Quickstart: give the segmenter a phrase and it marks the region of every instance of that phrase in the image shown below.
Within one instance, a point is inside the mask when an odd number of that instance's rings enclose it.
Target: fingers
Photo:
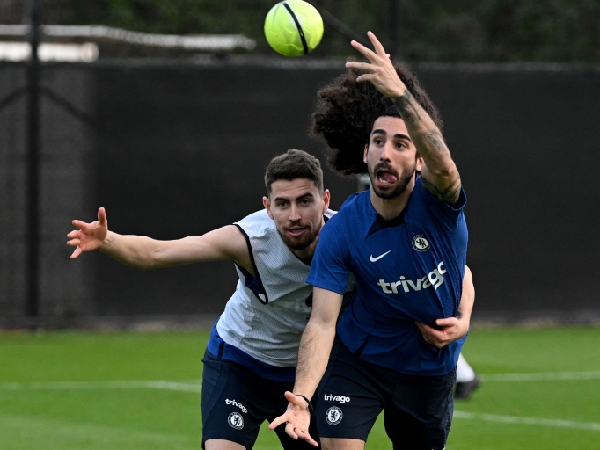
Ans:
[[[285,428],[286,433],[293,439],[298,439],[299,437],[298,433],[296,433],[296,429],[292,424],[288,423],[287,424]]]
[[[79,247],[78,246],[72,254],[71,253],[70,259],[74,259],[78,257],[82,252],[81,248]]]
[[[434,334],[439,331],[425,324],[421,324],[419,327],[419,328],[423,334],[432,335]]]
[[[356,79],[357,82],[363,82],[370,81],[374,83],[374,85],[376,80],[377,82],[377,76],[373,74],[363,74],[359,76]]]
[[[307,441],[310,445],[314,446],[318,446],[318,443],[311,437],[309,432],[300,428],[295,427],[288,422],[285,429],[286,433],[293,439],[301,439]]]
[[[446,342],[445,338],[445,334],[443,330],[437,330],[423,323],[415,322],[420,331],[423,338],[426,342],[439,348],[443,347]]]
[[[270,430],[274,430],[275,428],[283,423],[287,422],[286,421],[285,417],[287,416],[287,413],[282,414],[284,415],[275,418],[268,426],[268,427]]]
[[[447,344],[451,343],[455,340],[462,338],[468,331],[468,325],[463,324],[458,318],[454,317],[436,319],[436,324],[443,329],[439,330],[434,330],[437,336],[438,340]]]
[[[458,319],[455,317],[450,317],[448,318],[442,318],[438,319],[435,321],[436,325],[437,325],[444,328],[456,325],[458,323]]]
[[[80,237],[81,230],[73,230],[69,233],[68,233],[67,237],[72,238],[76,238]]]
[[[269,429],[272,430],[284,423],[286,424],[285,429],[286,433],[293,439],[302,439],[307,441],[312,445],[317,445],[317,442],[313,439],[308,431],[294,425],[295,419],[292,413],[291,414],[289,410],[281,416],[275,418],[268,426]]]
[[[72,222],[72,226],[73,225],[79,229],[81,229],[80,230],[84,228],[86,224],[87,223],[79,220],[73,220]]]
[[[76,258],[82,253],[82,249],[79,246],[81,242],[80,240],[81,232],[80,230],[72,230],[67,236],[67,237],[71,238],[67,243],[67,245],[77,247],[74,251],[70,256],[71,260]],[[75,222],[77,221],[72,221]]]
[[[448,344],[448,343],[444,341],[433,340],[431,341],[433,342],[429,343],[437,348],[442,348],[446,345]]]
[[[351,40],[350,44],[358,51],[366,56],[370,53],[370,54],[375,55],[375,53],[371,50],[363,45],[359,42],[355,40]]]
[[[288,408],[284,414],[273,419],[273,420],[268,426],[269,430],[273,430],[280,425],[285,423],[285,432],[293,439],[300,439],[304,440],[313,446],[318,446],[317,441],[313,439],[308,431],[308,425],[310,422],[310,412],[307,410],[299,410],[297,407],[300,401],[304,402],[303,398],[287,390],[284,394],[289,403]],[[308,416],[299,417],[298,414],[303,415],[308,413]]]
[[[383,57],[390,59],[390,55],[386,54],[385,50],[383,46],[377,38],[374,33],[370,32],[367,33],[375,51],[372,50],[364,46],[355,40],[351,40],[351,45],[370,60],[374,57],[378,56]]]
[[[303,439],[311,445],[316,447],[319,444],[310,436],[311,435],[307,433],[303,436],[300,436],[301,439]]]
[[[77,239],[72,239],[66,243],[68,244],[66,245],[73,246],[79,246],[81,242],[80,239],[76,238]]]
[[[98,213],[98,221],[100,226],[104,227],[108,226],[107,225],[106,211],[104,207],[100,207]]]
[[[447,333],[443,330],[438,330],[430,328],[428,331],[428,335],[433,339],[431,340],[439,341],[443,341],[447,339]]]
[[[290,404],[296,405],[299,403],[299,399],[303,401],[305,401],[300,397],[299,397],[295,394],[289,391],[285,391],[284,395]]]
[[[374,33],[370,32],[367,33],[372,44],[373,44],[374,48],[378,55],[386,55],[385,50],[383,46],[377,38]]]
[[[445,344],[446,343],[442,340],[440,340],[432,336],[424,336],[425,339],[429,344],[439,348],[443,347]]]
[[[73,230],[66,236],[71,239],[67,242],[67,245],[72,246],[78,247],[81,243],[81,238],[84,237],[83,233],[79,230]],[[77,255],[82,252],[79,248],[79,252]],[[70,257],[78,257],[73,255]]]
[[[415,322],[416,325],[422,330],[433,330],[433,328],[426,324],[421,322]]]
[[[372,64],[365,62],[353,61],[349,61],[347,62],[346,63],[346,67],[349,68],[364,70],[369,70],[373,69],[373,68]]]
[[[371,63],[352,61],[346,63],[347,68],[363,70],[369,71],[373,71],[376,69]],[[364,73],[356,77],[356,82],[374,81],[377,79],[377,75],[371,72],[367,72],[369,73]]]
[[[355,40],[352,40],[351,43],[352,46],[371,61],[375,60],[376,59],[378,55],[370,49],[364,46],[359,42]]]

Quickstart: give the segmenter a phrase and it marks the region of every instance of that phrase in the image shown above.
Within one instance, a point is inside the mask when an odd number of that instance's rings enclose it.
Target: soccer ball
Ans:
[[[300,56],[308,53],[317,47],[323,35],[324,29],[323,20],[315,7],[302,0],[286,0],[274,5],[268,13],[265,21],[264,30],[267,41],[274,50],[285,56]]]

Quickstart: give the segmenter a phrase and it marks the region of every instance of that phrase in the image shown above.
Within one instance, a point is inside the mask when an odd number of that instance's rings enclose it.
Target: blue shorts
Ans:
[[[272,381],[259,376],[252,371],[236,363],[216,357],[206,350],[203,360],[204,366],[203,371],[201,405],[202,415],[202,449],[208,439],[223,439],[235,442],[248,449],[252,448],[258,436],[261,424],[266,420],[270,422],[285,412],[288,402],[284,396],[284,392],[293,390],[293,382]],[[314,448],[305,441],[292,439],[285,433],[284,424],[275,429],[284,450],[306,450]],[[314,439],[318,440],[315,421],[313,420],[309,431]]]
[[[446,375],[436,376],[422,376],[401,374],[392,370],[367,363],[355,356],[336,337],[327,369],[318,389],[318,403],[316,407],[317,424],[321,438],[335,438],[358,439],[366,441],[371,429],[380,413],[384,411],[384,424],[386,432],[392,442],[394,450],[440,450],[444,448],[449,433],[453,411],[453,397],[452,392],[456,376],[455,369]]]

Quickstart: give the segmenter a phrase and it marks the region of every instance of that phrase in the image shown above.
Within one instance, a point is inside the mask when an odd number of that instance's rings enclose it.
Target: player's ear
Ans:
[[[367,163],[367,157],[368,149],[369,147],[367,143],[364,148],[363,157],[363,162],[366,163]]]
[[[416,161],[416,170],[417,172],[421,172],[422,171],[422,167],[424,162],[423,158],[421,156],[417,156]]]
[[[323,214],[325,214],[326,210],[329,208],[330,202],[330,191],[326,189],[324,192],[323,197],[324,206],[323,210]]]
[[[271,205],[269,200],[268,197],[264,196],[263,199],[263,204],[266,209],[268,216],[272,219],[274,219],[273,215],[271,211]]]

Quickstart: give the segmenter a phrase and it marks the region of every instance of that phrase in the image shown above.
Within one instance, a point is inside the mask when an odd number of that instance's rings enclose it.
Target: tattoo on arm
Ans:
[[[441,134],[438,130],[435,130],[435,131],[426,135],[427,139],[432,145],[434,150],[435,150],[441,153],[443,152],[447,152],[447,149],[444,143],[443,138]]]
[[[425,161],[430,163],[432,168],[441,164],[449,158],[449,151],[445,143],[442,135],[439,129],[433,125],[428,132],[421,134],[419,140],[422,147],[421,152],[429,158]],[[450,183],[448,186],[440,188],[430,181],[422,177],[422,183],[426,190],[440,200],[450,204],[454,204],[458,201],[461,189],[461,183],[460,176],[457,172],[454,180],[446,180]],[[418,107],[419,106],[410,91],[406,90],[401,97],[392,99],[402,118],[405,122],[415,125],[422,120]]]
[[[414,104],[414,98],[410,92],[411,91],[406,90],[402,96],[397,98],[392,99],[397,108],[401,115],[402,119],[408,122],[415,123],[421,119],[420,115]]]
[[[105,244],[110,244],[114,243],[115,239],[115,237],[113,236],[107,236],[103,242]]]
[[[428,180],[424,178],[421,179],[424,188],[433,195],[440,200],[450,204],[454,204],[458,201],[460,193],[461,182],[460,181],[460,176],[457,172],[457,177],[450,185],[443,189],[439,189],[435,184]]]

